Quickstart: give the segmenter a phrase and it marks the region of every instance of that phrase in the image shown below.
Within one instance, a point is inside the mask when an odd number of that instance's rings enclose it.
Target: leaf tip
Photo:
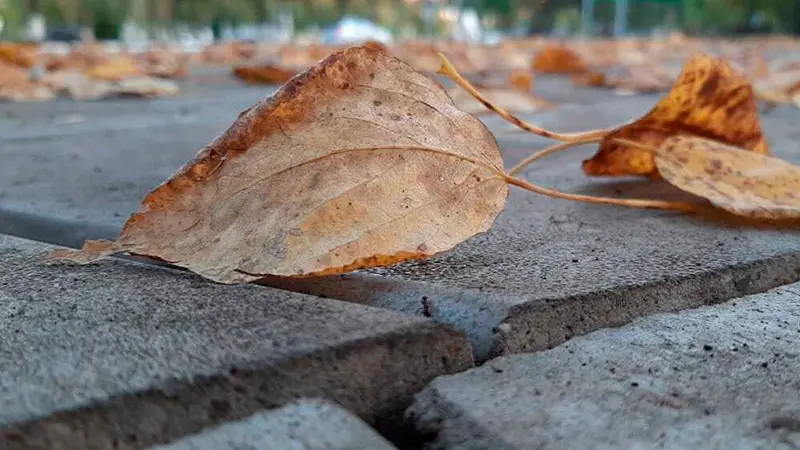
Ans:
[[[83,265],[92,263],[105,258],[115,253],[119,253],[121,249],[116,242],[105,240],[87,240],[80,250],[65,248],[56,249],[45,258],[45,262],[50,263],[58,261],[67,261]]]

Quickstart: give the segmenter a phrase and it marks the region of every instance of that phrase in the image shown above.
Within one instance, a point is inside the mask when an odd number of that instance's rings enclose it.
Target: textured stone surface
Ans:
[[[419,315],[426,314],[468,333],[480,361],[496,355],[549,348],[573,336],[608,326],[616,326],[648,313],[678,310],[758,292],[800,279],[800,235],[795,231],[727,225],[724,220],[554,200],[514,188],[505,211],[491,231],[423,264],[411,264],[328,280],[271,283],[297,291],[359,302]],[[85,236],[112,237],[142,197],[233,121],[236,114],[270,90],[230,86],[190,90],[179,98],[140,103],[121,102],[49,105],[0,106],[15,117],[0,120],[0,140],[0,231],[77,247]],[[527,117],[545,126],[565,131],[612,126],[645,113],[656,101],[656,96],[621,97],[604,90],[573,90],[567,80],[537,79],[537,91],[560,105],[559,109]],[[579,162],[594,151],[588,146],[543,160],[522,174],[530,180],[566,191],[612,196],[681,198],[676,190],[662,183],[628,179],[606,180],[584,178]],[[778,156],[800,163],[798,111],[787,106],[763,115],[764,127]],[[509,166],[548,142],[525,133],[512,131],[509,125],[490,115],[485,120],[496,133]],[[54,126],[46,114],[62,119],[63,114],[84,114],[86,122]]]
[[[42,259],[52,247],[15,238],[0,237],[0,448],[84,449],[139,448],[167,442],[221,422],[243,419],[261,410],[278,406],[302,396],[330,398],[377,426],[408,405],[412,395],[438,374],[458,372],[472,365],[469,345],[463,336],[433,322],[377,309],[254,286],[226,286],[211,284],[187,273],[121,261],[108,261],[93,266],[42,265]]]
[[[313,400],[301,400],[278,409],[258,414],[241,421],[224,425],[205,431],[199,435],[185,438],[172,444],[158,447],[152,450],[391,450],[395,448],[364,423],[344,410],[330,403]]]
[[[501,357],[463,374],[440,377],[418,396],[408,415],[422,433],[429,435],[431,448],[452,450],[485,449],[511,450],[580,448],[611,449],[797,449],[800,439],[800,283],[739,299],[720,305],[639,319],[625,327],[594,332],[542,353]]]

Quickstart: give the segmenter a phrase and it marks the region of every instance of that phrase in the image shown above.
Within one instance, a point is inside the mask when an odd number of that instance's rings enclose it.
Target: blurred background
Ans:
[[[384,42],[414,38],[451,38],[493,43],[507,36],[549,35],[560,36],[587,35],[599,36],[656,34],[677,31],[695,35],[727,35],[765,33],[800,33],[800,0],[297,0],[293,1],[273,0],[0,0],[0,37],[5,40],[48,41],[71,41],[92,37],[101,40],[113,40],[133,45],[150,40],[168,40],[182,43],[185,48],[201,47],[220,40],[305,41],[338,44],[369,39]]]

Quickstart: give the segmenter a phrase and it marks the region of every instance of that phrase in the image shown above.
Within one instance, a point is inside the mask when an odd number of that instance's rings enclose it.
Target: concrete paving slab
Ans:
[[[208,430],[196,436],[188,437],[169,445],[154,447],[154,450],[392,450],[396,448],[363,422],[343,409],[329,403],[315,400],[301,400],[278,409],[255,415],[242,421],[224,425]]]
[[[734,300],[725,304],[639,319],[622,328],[597,331],[542,353],[502,357],[459,375],[439,377],[417,397],[407,416],[429,439],[429,449],[463,450],[474,449],[520,450],[537,449],[717,449],[721,450],[796,449],[800,444],[800,283],[763,293]]]
[[[42,265],[42,259],[53,247],[0,235],[0,449],[73,449],[141,448],[165,443],[223,422],[243,419],[257,412],[282,405],[300,397],[321,397],[337,402],[370,423],[383,427],[409,404],[412,396],[437,375],[461,371],[472,365],[470,346],[463,336],[440,324],[388,311],[254,286],[223,286],[206,282],[188,273],[116,260],[92,266]]]
[[[290,282],[274,279],[271,284],[296,291],[353,301],[430,317],[468,332],[479,360],[510,353],[541,350],[599,328],[624,324],[633,318],[658,311],[673,311],[759,292],[800,279],[800,236],[794,231],[729,225],[725,222],[676,214],[565,202],[514,189],[506,209],[489,233],[473,238],[456,249],[427,261],[325,280]],[[234,113],[249,104],[231,93],[231,102],[210,122],[172,125],[167,113],[146,119],[157,123],[162,116],[164,125],[142,129],[84,130],[64,139],[20,140],[0,147],[0,158],[9,163],[0,166],[0,231],[77,247],[84,236],[113,237],[142,197],[233,121]],[[528,179],[566,191],[613,196],[679,198],[683,195],[664,183],[628,179],[602,180],[584,178],[579,162],[593,153],[593,148],[580,148],[542,161],[524,173]],[[528,116],[547,127],[567,131],[616,125],[644,113],[656,102],[656,96],[622,97],[598,89],[595,104],[564,104],[559,110]],[[795,150],[800,133],[796,126],[799,111],[791,108],[779,108],[763,116],[764,127],[778,155],[800,163],[800,151]],[[524,133],[510,131],[509,126],[493,116],[485,120],[497,135],[509,167],[548,142]],[[99,104],[92,104],[94,117],[111,112]],[[551,91],[566,99],[566,89],[555,87]],[[142,111],[130,111],[133,123]],[[542,92],[551,92],[544,81]]]

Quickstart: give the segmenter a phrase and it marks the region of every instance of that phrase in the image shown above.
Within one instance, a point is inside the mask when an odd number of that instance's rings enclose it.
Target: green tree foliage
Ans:
[[[98,37],[111,38],[118,36],[120,24],[129,19],[147,24],[164,25],[183,23],[203,26],[243,23],[262,23],[275,17],[277,11],[292,11],[297,28],[330,25],[345,15],[358,15],[372,19],[396,31],[422,28],[422,6],[426,0],[411,2],[403,0],[0,0],[0,11],[5,23],[4,37],[14,37],[20,33],[29,14],[34,10],[45,15],[49,26],[93,26]],[[630,0],[630,25],[632,29],[644,31],[654,27],[668,27],[681,28],[691,33],[712,34],[754,31],[755,26],[779,32],[800,32],[800,0]],[[503,30],[522,25],[535,32],[546,33],[552,31],[557,21],[565,28],[573,29],[575,12],[580,10],[581,0],[440,0],[440,2],[473,8]],[[613,22],[615,0],[595,0],[595,19],[601,29],[608,29]]]

